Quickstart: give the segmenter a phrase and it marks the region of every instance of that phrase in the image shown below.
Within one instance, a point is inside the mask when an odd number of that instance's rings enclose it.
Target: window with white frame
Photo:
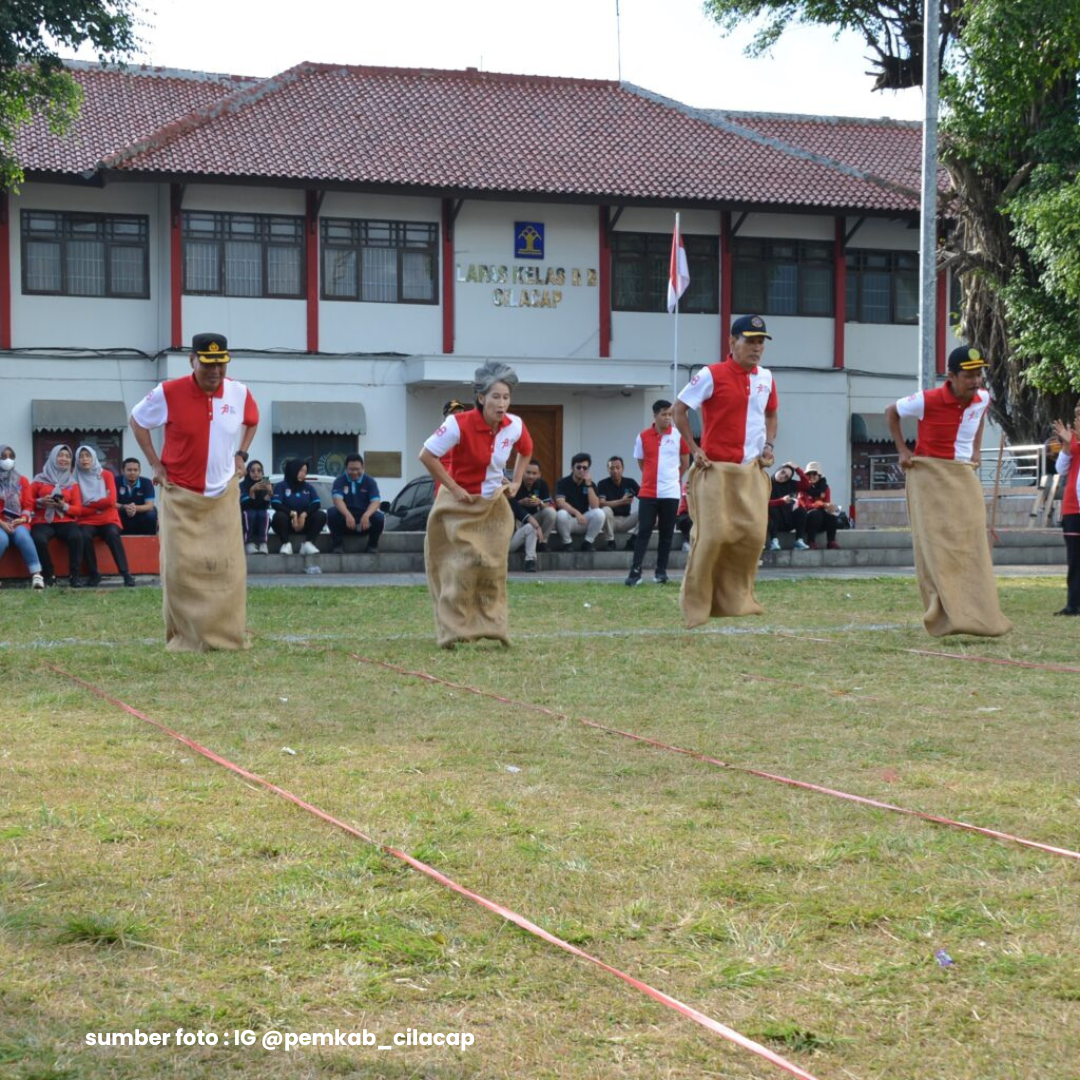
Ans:
[[[672,238],[670,234],[660,234],[617,231],[611,235],[612,265],[612,310],[619,311],[666,312]],[[718,314],[719,310],[719,241],[717,237],[683,234],[691,283],[678,304],[682,313]]]
[[[831,316],[834,310],[833,291],[833,246],[831,242],[736,237],[733,243],[733,309],[765,315]]]
[[[186,294],[237,297],[301,299],[306,295],[304,268],[304,217],[294,216],[202,211],[185,211],[182,216],[183,262],[183,290]]]
[[[909,251],[849,250],[846,254],[846,319],[851,322],[885,324],[916,324],[918,320],[918,296],[919,292],[918,253]]]
[[[433,223],[331,218],[321,218],[322,257],[322,280],[321,295],[322,299],[387,303],[434,304],[438,302],[438,225]]]
[[[24,294],[140,299],[149,297],[149,218],[141,215],[119,215],[37,210],[23,210],[21,216],[22,266],[22,290]]]

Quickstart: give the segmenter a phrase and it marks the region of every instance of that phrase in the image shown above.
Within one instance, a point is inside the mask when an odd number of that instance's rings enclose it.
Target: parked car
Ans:
[[[423,476],[409,482],[395,497],[388,508],[384,502],[383,507],[386,517],[385,531],[424,531],[435,498],[435,482],[431,476]]]

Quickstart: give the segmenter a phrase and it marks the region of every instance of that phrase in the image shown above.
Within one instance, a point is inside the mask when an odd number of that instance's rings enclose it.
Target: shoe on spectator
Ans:
[[[83,583],[74,575],[69,576],[69,587],[73,589],[80,589],[84,587]]]
[[[524,563],[524,571],[527,573],[537,573],[537,560],[535,559],[526,559]]]
[[[632,567],[628,576],[625,581],[625,586],[635,586],[641,584],[641,569],[636,567]]]
[[[279,554],[284,555],[293,555],[293,549],[291,543],[283,543],[279,549]]]
[[[124,576],[124,587],[135,587],[137,584],[135,577],[129,573]]]
[[[681,549],[683,553],[688,553],[690,550],[690,545],[689,541],[684,541]]]
[[[832,550],[839,550],[840,546],[838,542],[834,540],[827,543],[827,549]]]
[[[795,550],[807,550],[814,545],[808,545],[805,541],[801,539],[797,539],[795,542],[794,547]]]
[[[811,550],[818,550],[818,546],[815,540],[808,543],[808,548]]]
[[[661,584],[659,585],[667,584],[669,579],[667,573],[663,571],[655,571],[653,580],[655,584]]]
[[[263,542],[256,545],[256,549],[257,553],[264,554],[268,554],[268,546],[266,542]]]
[[[334,544],[331,548],[331,554],[338,555],[344,554],[343,544]]]
[[[319,550],[317,546],[309,541],[305,541],[301,546],[299,554],[304,555],[315,555],[319,554]]]
[[[606,547],[607,550],[616,550],[617,546],[616,540],[612,539],[607,542]]]
[[[365,552],[371,554],[378,554],[378,545],[369,541],[369,542],[365,549]]]
[[[88,577],[85,583],[85,587],[94,588],[101,586],[102,578],[100,574],[93,574]]]
[[[50,575],[45,578],[45,585],[48,587],[52,587],[56,586],[57,582],[55,575]]]
[[[587,540],[583,540],[579,551],[586,552],[592,552],[594,549],[594,543]]]
[[[43,590],[45,587],[45,580],[42,574],[39,572],[31,575],[31,587],[35,590]]]
[[[548,544],[545,542],[538,542],[536,549],[538,553],[545,553],[550,550]]]
[[[245,544],[245,552],[249,554],[253,554],[258,552],[258,544],[253,542],[249,542]]]
[[[768,551],[781,551],[781,546],[778,538],[774,537],[769,542],[767,548]]]

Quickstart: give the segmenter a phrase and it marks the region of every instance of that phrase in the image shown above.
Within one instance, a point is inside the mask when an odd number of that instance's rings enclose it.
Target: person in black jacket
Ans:
[[[240,505],[243,522],[243,529],[246,552],[268,554],[267,544],[270,522],[273,485],[265,476],[262,462],[252,459],[247,466],[244,479],[240,483]]]
[[[305,555],[318,554],[318,549],[314,542],[325,524],[327,515],[320,507],[320,499],[314,487],[306,481],[309,462],[291,458],[283,464],[284,480],[275,485],[271,502],[274,513],[271,526],[281,542],[280,554],[289,555],[294,554],[289,534],[296,532],[305,536],[298,554]]]

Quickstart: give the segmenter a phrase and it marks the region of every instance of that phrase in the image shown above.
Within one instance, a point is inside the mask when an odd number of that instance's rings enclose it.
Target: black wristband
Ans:
[[[247,463],[249,459],[249,455],[247,451],[237,450],[234,456],[240,456],[243,462]]]

